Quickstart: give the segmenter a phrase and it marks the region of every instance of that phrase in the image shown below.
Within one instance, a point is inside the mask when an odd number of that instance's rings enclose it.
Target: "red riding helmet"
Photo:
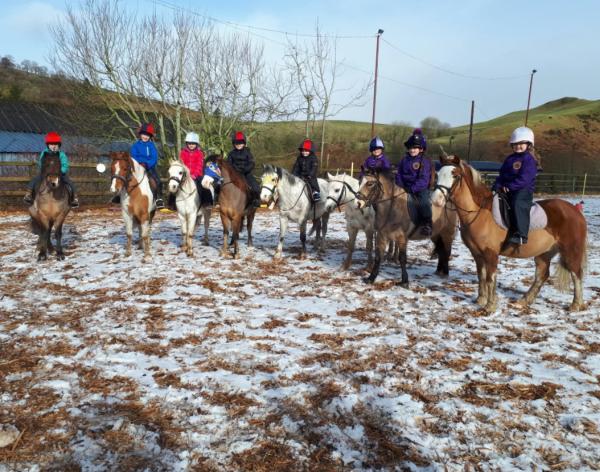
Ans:
[[[58,133],[54,132],[49,132],[45,137],[45,143],[46,145],[55,144],[61,144],[61,137]]]
[[[299,151],[301,151],[305,150],[310,152],[314,152],[314,145],[313,141],[309,139],[305,139],[298,148]]]
[[[140,127],[138,133],[139,134],[145,134],[150,136],[154,136],[154,128],[152,124],[150,123],[142,123]]]
[[[232,142],[234,145],[237,144],[246,144],[246,139],[244,133],[240,131],[238,131],[234,133],[232,137]]]

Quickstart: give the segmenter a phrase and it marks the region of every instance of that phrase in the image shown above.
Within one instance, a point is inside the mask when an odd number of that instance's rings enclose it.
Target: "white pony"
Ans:
[[[208,232],[210,221],[212,206],[206,206],[201,208],[201,199],[196,185],[194,181],[191,177],[190,172],[183,162],[175,160],[170,162],[168,188],[169,193],[176,195],[176,205],[179,219],[181,223],[182,237],[182,248],[188,256],[193,256],[193,236],[196,228],[201,222],[204,215],[204,245],[208,245]]]
[[[325,204],[327,212],[330,212],[343,207],[346,221],[346,228],[349,236],[346,257],[342,265],[342,270],[346,270],[352,265],[352,256],[355,246],[356,237],[359,231],[364,231],[366,236],[366,249],[368,257],[368,271],[372,267],[375,212],[372,206],[362,209],[358,207],[356,196],[359,188],[359,184],[358,180],[344,173],[333,175],[328,172],[329,189]]]
[[[273,207],[278,204],[280,215],[280,228],[279,241],[274,258],[282,258],[283,244],[289,221],[297,222],[300,227],[300,238],[302,245],[300,258],[306,257],[306,228],[308,220],[320,220],[322,235],[321,239],[317,243],[320,251],[324,251],[329,213],[326,208],[324,198],[313,205],[309,186],[304,180],[291,174],[282,168],[266,164],[261,180],[261,201]],[[323,179],[318,179],[319,186],[321,195],[327,195],[329,183]]]

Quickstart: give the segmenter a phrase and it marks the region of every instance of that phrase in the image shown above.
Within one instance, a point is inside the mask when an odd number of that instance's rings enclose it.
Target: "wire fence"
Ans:
[[[109,202],[111,195],[109,190],[110,184],[110,171],[101,174],[96,171],[96,165],[100,162],[104,162],[110,169],[110,161],[108,157],[96,156],[91,160],[89,155],[81,156],[71,155],[69,173],[72,180],[76,184],[82,205],[98,205]],[[37,154],[18,156],[20,160],[10,159],[4,160],[0,155],[0,208],[8,208],[20,205],[27,183],[38,173],[37,160]],[[540,173],[537,178],[536,194],[570,194],[583,196],[593,194],[600,194],[600,175],[592,174],[581,174],[573,175],[553,173]],[[334,174],[340,172],[357,176],[357,169],[353,167],[345,169],[339,168],[322,169],[321,175],[326,176],[327,172]],[[482,173],[483,180],[491,187],[498,173]]]

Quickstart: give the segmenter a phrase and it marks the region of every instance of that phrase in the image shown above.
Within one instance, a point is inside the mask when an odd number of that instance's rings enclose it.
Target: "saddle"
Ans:
[[[510,208],[508,200],[503,193],[501,198],[499,193],[493,196],[492,211],[495,222],[504,230],[508,230],[510,226]],[[548,221],[547,215],[542,207],[538,203],[534,202],[530,211],[530,220],[529,231],[546,228]]]

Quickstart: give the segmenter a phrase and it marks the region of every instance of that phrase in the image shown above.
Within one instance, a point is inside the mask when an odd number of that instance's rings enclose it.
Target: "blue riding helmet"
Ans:
[[[370,141],[369,147],[369,151],[371,152],[378,148],[383,149],[385,149],[384,143],[383,143],[382,139],[377,136]]]

